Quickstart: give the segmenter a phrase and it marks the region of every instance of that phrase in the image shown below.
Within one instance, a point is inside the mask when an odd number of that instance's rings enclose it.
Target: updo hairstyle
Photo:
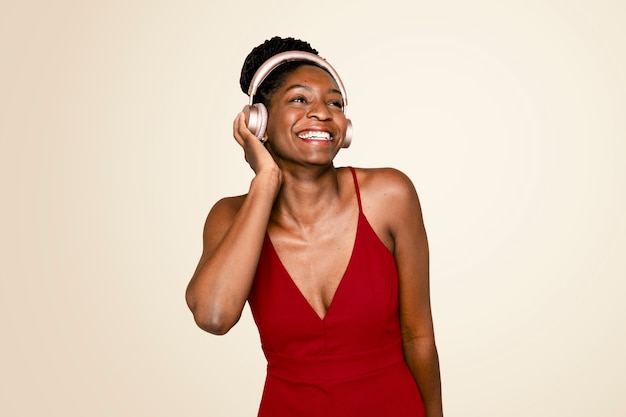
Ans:
[[[290,37],[286,38],[275,36],[256,47],[249,53],[245,60],[241,71],[240,80],[240,86],[242,91],[247,95],[250,84],[255,73],[263,63],[276,54],[288,51],[302,51],[312,53],[318,55],[318,52],[307,42]],[[282,64],[271,72],[261,84],[255,93],[253,103],[263,103],[267,108],[271,94],[282,85],[286,77],[302,65],[316,65],[314,63],[306,61],[293,61]]]

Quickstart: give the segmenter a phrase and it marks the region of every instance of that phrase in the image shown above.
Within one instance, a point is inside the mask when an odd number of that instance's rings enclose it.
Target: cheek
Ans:
[[[292,128],[294,124],[297,119],[296,115],[290,113],[284,112],[281,113],[276,111],[274,112],[268,111],[267,129],[266,130],[269,137],[273,137],[283,135],[290,135]]]
[[[270,110],[268,110],[268,118],[266,122],[267,123],[266,128],[266,134],[270,136],[271,137],[275,136],[275,135],[277,131],[277,122],[279,119],[275,113]]]
[[[342,133],[345,134],[348,126],[348,120],[343,112],[341,114],[337,116],[335,120]]]

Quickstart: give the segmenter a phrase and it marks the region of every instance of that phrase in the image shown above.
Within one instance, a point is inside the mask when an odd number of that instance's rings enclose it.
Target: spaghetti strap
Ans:
[[[357,179],[356,173],[354,168],[350,166],[349,168],[352,174],[353,180],[354,182],[357,199],[360,214],[361,212],[362,214],[362,207],[360,195],[360,192]]]

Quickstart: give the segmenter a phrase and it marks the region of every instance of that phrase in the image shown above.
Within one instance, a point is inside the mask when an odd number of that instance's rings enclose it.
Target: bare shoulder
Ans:
[[[418,196],[414,185],[410,178],[402,172],[393,168],[368,168],[364,169],[355,169],[360,191],[363,211],[378,236],[392,252],[396,246],[398,235],[413,229],[423,227],[421,209]]]
[[[415,202],[417,198],[417,194],[413,183],[409,177],[401,171],[394,168],[356,168],[357,177],[361,191],[363,202],[366,203],[380,202],[400,204],[404,202],[407,203],[411,201]]]
[[[215,217],[222,219],[233,218],[238,212],[246,198],[247,195],[241,195],[237,196],[225,197],[217,201],[211,209],[208,216],[208,219]]]
[[[246,199],[246,195],[224,197],[217,201],[210,210],[205,221],[203,237],[206,246],[211,247],[215,244],[220,241],[232,224],[243,203]]]

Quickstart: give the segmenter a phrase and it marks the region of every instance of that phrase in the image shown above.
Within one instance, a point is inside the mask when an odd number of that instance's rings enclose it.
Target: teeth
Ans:
[[[299,134],[298,136],[303,139],[314,140],[319,140],[330,141],[331,139],[330,133],[326,132],[318,131],[307,131]]]

